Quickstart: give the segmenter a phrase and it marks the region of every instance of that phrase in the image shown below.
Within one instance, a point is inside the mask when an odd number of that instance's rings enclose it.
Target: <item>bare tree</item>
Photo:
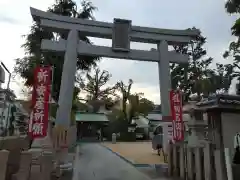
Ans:
[[[120,91],[122,95],[122,110],[124,115],[124,119],[127,120],[128,120],[127,112],[126,108],[128,99],[130,98],[130,93],[133,82],[132,78],[131,80],[130,78],[129,81],[127,85],[124,84],[123,81],[118,82],[116,85]]]
[[[111,77],[111,75],[108,71],[104,70],[102,72],[99,68],[95,68],[93,71],[93,73],[88,73],[87,72],[86,77],[85,81],[81,74],[77,76],[76,75],[76,79],[82,92],[85,93],[86,93],[86,100],[89,104],[93,106],[93,110],[94,112],[98,111],[99,107],[104,104],[107,103],[105,102],[111,98],[108,97],[115,96],[116,85],[112,86],[109,87],[107,84],[109,81]]]

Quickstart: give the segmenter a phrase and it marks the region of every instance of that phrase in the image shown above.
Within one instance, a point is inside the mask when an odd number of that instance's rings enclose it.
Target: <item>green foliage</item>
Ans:
[[[217,62],[216,67],[216,69],[214,69],[214,73],[210,75],[212,75],[212,76],[210,80],[210,84],[211,83],[213,87],[217,87],[218,90],[224,90],[226,92],[229,88],[229,87],[234,76],[233,67],[231,64],[227,64],[223,65],[224,64],[218,64]]]
[[[184,101],[188,101],[191,94],[197,94],[197,100],[201,100],[202,96],[207,96],[212,93],[214,93],[218,90],[225,90],[229,87],[231,80],[231,76],[229,76],[231,72],[231,66],[227,65],[217,64],[217,69],[211,69],[210,67],[212,64],[213,60],[211,57],[207,57],[207,52],[203,47],[206,42],[206,38],[200,35],[188,45],[177,45],[173,48],[178,52],[189,55],[189,64],[171,64],[171,73],[172,89],[178,89],[184,92]]]
[[[111,113],[108,113],[107,116],[109,121],[111,122],[118,121],[118,120],[123,121],[124,119],[124,115],[122,111],[123,110],[117,109],[112,109]]]
[[[125,141],[135,141],[136,139],[136,133],[134,132],[128,132],[129,122],[125,120],[124,119],[124,114],[122,110],[113,109],[112,113],[108,114],[108,118],[110,122],[109,121],[109,125],[106,129],[105,127],[105,133],[108,139],[111,140],[112,133],[120,134],[120,136],[118,138],[118,140]]]
[[[151,101],[141,96],[145,95],[142,93],[136,93],[134,94],[130,94],[129,98],[128,99],[130,107],[129,108],[128,115],[129,121],[132,121],[132,119],[137,119],[139,115],[147,116],[149,112],[153,110],[154,108],[154,103]]]
[[[187,101],[190,95],[194,93],[197,93],[199,98],[201,93],[204,88],[206,88],[207,82],[204,77],[207,72],[206,72],[209,65],[212,61],[212,58],[207,58],[203,59],[206,54],[206,50],[202,47],[206,41],[206,38],[205,38],[200,35],[189,45],[186,45],[174,46],[174,49],[178,52],[189,55],[189,64],[185,65],[179,64],[180,65],[174,64],[171,65],[171,70],[172,88],[175,89],[179,89],[185,92],[185,99],[183,100]]]
[[[99,68],[95,68],[93,71],[93,74],[88,73],[87,72],[86,77],[85,81],[80,74],[76,77],[79,86],[87,95],[87,100],[86,98],[87,103],[93,107],[93,112],[97,112],[99,110],[100,106],[106,104],[110,105],[110,103],[114,103],[114,100],[110,97],[115,95],[116,86],[115,85],[111,87],[106,87],[106,86],[109,81],[111,77],[111,75],[108,71],[104,70],[102,72]]]
[[[231,75],[234,77],[239,77],[240,75],[240,65],[239,67],[240,61],[240,54],[239,43],[238,41],[236,42],[231,42],[229,46],[229,50],[224,53],[223,57],[226,58],[230,56],[233,56],[233,64],[229,64],[227,65],[229,69],[232,73]]]
[[[121,119],[122,120],[118,119],[114,121],[110,121],[109,126],[104,129],[104,133],[108,140],[111,140],[112,138],[112,133],[116,133],[118,135],[117,138],[120,141],[135,141],[136,139],[136,133],[134,132],[128,132],[128,128],[129,126],[128,122]]]
[[[145,116],[147,116],[149,112],[151,112],[154,108],[154,103],[146,98],[142,97],[144,98],[140,98],[139,102],[138,111],[139,113]]]
[[[122,97],[122,105],[121,109],[122,113],[121,115],[123,120],[127,121],[129,125],[130,124],[131,124],[133,119],[137,119],[140,114],[145,116],[151,111],[154,109],[154,105],[153,102],[152,102],[147,99],[142,97],[145,94],[141,93],[134,93],[136,94],[131,93],[131,89],[133,82],[132,78],[131,80],[130,78],[128,84],[124,84],[123,81],[118,82],[116,85],[116,86],[121,93]],[[127,110],[127,103],[129,103],[129,107]]]
[[[231,69],[232,72],[231,77],[238,77],[239,80],[240,78],[240,48],[239,50],[240,44],[240,18],[238,18],[233,25],[231,29],[232,31],[232,35],[236,36],[237,37],[236,40],[230,43],[228,51],[226,51],[223,55],[224,58],[231,56],[233,57],[233,64],[228,64],[228,65]],[[240,12],[240,1],[236,0],[228,0],[225,5],[225,7],[228,13],[231,14],[239,14]],[[237,93],[240,94],[239,90],[238,90],[240,85],[238,83],[237,88]]]
[[[132,94],[134,95],[129,95],[128,99],[129,103],[129,109],[127,113],[128,113],[129,124],[130,123],[132,122],[132,119],[134,119],[138,117],[139,111],[138,112],[139,108],[139,96],[141,95],[137,94]]]
[[[130,120],[128,119],[127,110],[127,102],[130,97],[130,93],[133,82],[132,78],[131,80],[130,78],[129,81],[127,85],[124,84],[123,81],[118,82],[116,85],[117,87],[120,91],[122,95],[122,111],[124,115],[124,119],[127,121],[128,121],[129,124],[131,124],[131,118]]]
[[[225,7],[228,13],[232,14],[235,13],[240,13],[240,1],[238,0],[227,0],[226,5],[225,3]]]
[[[61,78],[64,59],[63,55],[57,55],[53,52],[42,52],[40,48],[42,39],[56,40],[60,38],[64,39],[68,38],[66,33],[53,33],[48,31],[38,26],[40,25],[34,22],[30,30],[29,34],[25,35],[25,42],[22,46],[25,51],[25,57],[16,59],[16,63],[14,69],[15,73],[21,76],[25,81],[25,86],[32,86],[34,78],[33,77],[33,71],[35,67],[41,65],[39,64],[45,65],[49,65],[54,66],[53,88],[53,92],[52,96],[56,102],[58,99],[61,82]],[[50,12],[61,15],[76,18],[89,19],[93,19],[92,12],[96,9],[90,2],[86,1],[82,1],[81,6],[81,10],[78,11],[77,6],[75,2],[71,0],[56,0],[55,3],[47,10]],[[77,69],[85,70],[89,70],[91,67],[96,65],[97,57],[83,56],[78,56]],[[91,43],[89,39],[85,36],[80,35],[79,38],[87,43]]]

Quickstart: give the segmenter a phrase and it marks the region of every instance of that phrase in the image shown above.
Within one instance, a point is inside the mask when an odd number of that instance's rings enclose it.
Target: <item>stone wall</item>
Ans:
[[[222,133],[224,148],[229,148],[232,156],[232,158],[235,151],[234,146],[234,135],[235,137],[236,133],[240,133],[240,114],[226,113],[222,113],[221,117],[222,119]]]
[[[53,170],[54,152],[48,151],[41,151],[40,155],[36,162],[34,158],[35,151],[29,150],[29,140],[27,136],[11,136],[9,137],[0,137],[0,180],[21,180],[34,179],[37,175],[42,179],[46,180],[50,179],[51,174]],[[69,147],[75,145],[76,141],[76,135],[77,129],[74,125],[69,130]],[[35,172],[31,172],[31,168],[33,171]]]
[[[189,147],[185,144],[177,144],[169,145],[168,160],[168,172],[169,176],[173,176],[185,180],[185,179],[192,180],[226,180],[226,169],[223,169],[223,165],[225,162],[223,161],[221,152],[219,149],[215,149],[213,144],[206,143],[204,147]]]
[[[29,141],[27,137],[25,136],[10,136],[8,137],[1,137],[0,140],[0,147],[1,153],[0,158],[1,168],[3,168],[3,171],[6,167],[6,179],[8,179],[10,180],[12,175],[13,174],[17,172],[19,168],[19,164],[21,157],[21,152],[28,149],[29,147]]]
[[[54,156],[52,152],[42,152],[38,158],[35,162],[33,157],[34,153],[28,149],[29,147],[29,139],[25,136],[19,136],[21,137],[13,136],[10,137],[4,137],[0,138],[0,180],[22,180],[37,179],[36,178],[43,180],[50,180],[53,175],[54,170],[53,161]]]

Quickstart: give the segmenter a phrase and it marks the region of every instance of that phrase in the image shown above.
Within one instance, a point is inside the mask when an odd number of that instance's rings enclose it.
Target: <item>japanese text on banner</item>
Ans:
[[[34,138],[45,137],[47,134],[49,107],[49,103],[51,80],[51,75],[52,75],[51,71],[51,67],[38,67],[35,69],[34,76],[35,83],[34,83],[32,99],[32,107],[33,107],[29,123],[29,132],[33,139]]]
[[[182,103],[181,96],[180,92],[171,91],[170,94],[170,101],[171,111],[173,127],[173,139],[176,141],[180,141],[184,139],[183,118],[182,120]]]

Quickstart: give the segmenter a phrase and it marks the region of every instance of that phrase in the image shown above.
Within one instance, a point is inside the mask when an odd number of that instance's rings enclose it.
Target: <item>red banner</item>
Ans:
[[[49,105],[50,97],[51,85],[51,81],[52,71],[50,66],[48,67],[37,67],[34,71],[34,83],[32,97],[32,112],[30,118],[28,131],[30,135],[33,139],[38,138],[45,137],[47,134],[48,123],[49,115]]]
[[[182,101],[181,94],[182,93],[171,90],[173,91],[170,91],[170,103],[172,119],[173,129],[173,140],[176,141],[180,141],[184,140],[184,127],[182,113]]]

